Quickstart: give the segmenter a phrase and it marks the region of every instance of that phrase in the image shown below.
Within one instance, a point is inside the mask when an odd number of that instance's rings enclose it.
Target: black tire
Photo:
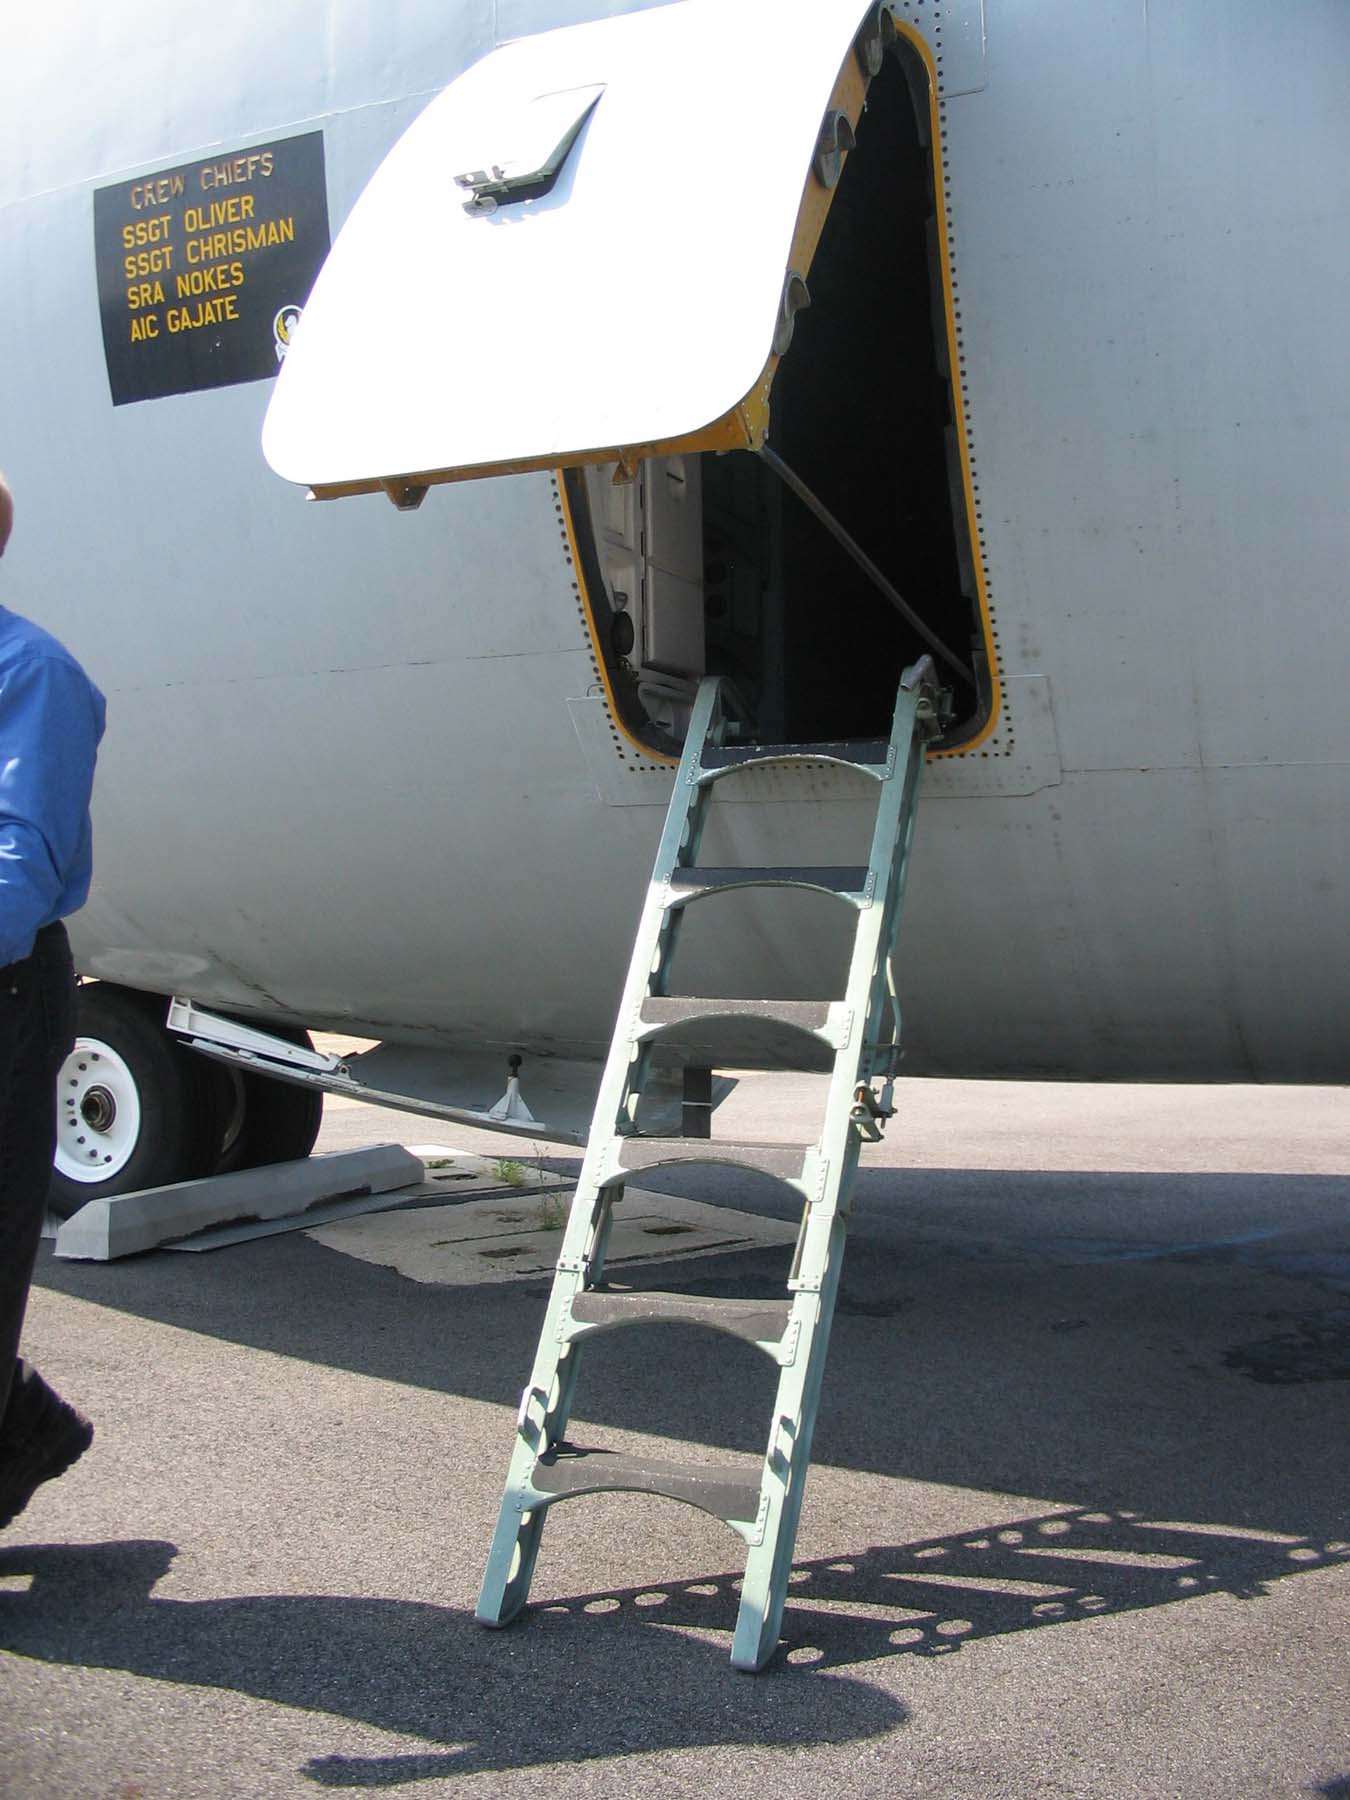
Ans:
[[[221,1174],[309,1157],[322,1123],[323,1095],[319,1089],[269,1078],[200,1056],[217,1088],[217,1134],[211,1172]],[[270,1024],[263,1026],[270,1034],[305,1048],[313,1049],[309,1035],[302,1030]]]
[[[69,1057],[57,1079],[57,1165],[54,1169],[49,1203],[55,1215],[65,1219],[90,1200],[194,1178],[207,1173],[220,1127],[215,1099],[196,1066],[201,1061],[182,1048],[165,1028],[166,1000],[101,982],[82,985],[77,998],[77,1037],[90,1045]],[[104,1178],[82,1180],[63,1172],[63,1167],[107,1168]],[[100,1060],[117,1078],[100,1083]],[[128,1124],[138,1109],[138,1124]]]

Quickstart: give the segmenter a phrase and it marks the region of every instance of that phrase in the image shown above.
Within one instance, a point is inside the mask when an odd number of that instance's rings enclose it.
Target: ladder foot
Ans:
[[[475,1611],[475,1622],[486,1629],[495,1630],[505,1629],[518,1619],[523,1608],[519,1607],[508,1615],[501,1616],[485,1611],[481,1604]]]
[[[508,1626],[520,1617],[525,1610],[528,1599],[528,1582],[522,1585],[512,1583],[502,1592],[489,1592],[489,1580],[485,1578],[484,1587],[475,1610],[475,1621],[488,1629],[500,1629]]]
[[[477,1623],[495,1629],[508,1625],[520,1615],[526,1605],[545,1518],[543,1508],[529,1514],[507,1513],[504,1509],[486,1567],[475,1613]]]
[[[735,1631],[730,1661],[733,1667],[742,1672],[757,1673],[768,1664],[776,1652],[780,1637],[782,1608],[770,1606],[768,1615],[757,1605],[743,1600]]]

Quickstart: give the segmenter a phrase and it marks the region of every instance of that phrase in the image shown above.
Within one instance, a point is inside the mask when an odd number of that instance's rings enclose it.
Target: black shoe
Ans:
[[[23,1511],[40,1485],[63,1474],[84,1454],[94,1438],[94,1425],[67,1402],[56,1400],[27,1437],[17,1443],[10,1441],[0,1447],[0,1530],[6,1527]]]

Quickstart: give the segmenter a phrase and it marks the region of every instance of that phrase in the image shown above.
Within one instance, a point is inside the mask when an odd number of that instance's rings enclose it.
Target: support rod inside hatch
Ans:
[[[830,533],[873,584],[920,636],[931,650],[973,687],[976,683],[973,671],[935,635],[820,499],[775,451],[765,444],[757,453]]]

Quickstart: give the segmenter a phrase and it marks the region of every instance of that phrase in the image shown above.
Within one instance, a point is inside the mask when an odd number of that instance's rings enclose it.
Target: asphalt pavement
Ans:
[[[1350,1099],[1345,1090],[1186,1089],[903,1083],[901,1116],[863,1168],[784,1634],[770,1670],[749,1678],[728,1666],[740,1541],[701,1512],[619,1495],[569,1503],[549,1521],[527,1619],[497,1634],[475,1626],[472,1611],[546,1290],[537,1274],[462,1285],[420,1281],[297,1232],[195,1257],[163,1250],[109,1265],[42,1263],[30,1313],[29,1353],[98,1426],[92,1451],[0,1537],[0,1794],[19,1800],[265,1800],[337,1790],[366,1795],[883,1795],[906,1799],[1350,1800]],[[769,1367],[749,1345],[672,1327],[599,1340],[588,1352],[572,1438],[686,1458],[760,1455],[771,1389]],[[761,1244],[669,1263],[649,1283],[696,1293],[778,1293],[788,1250]],[[496,1139],[334,1102],[322,1143],[433,1142],[502,1154]],[[747,1077],[725,1106],[725,1133],[802,1135],[815,1090]],[[791,1217],[785,1192],[752,1176],[708,1170],[646,1185],[765,1217]]]

